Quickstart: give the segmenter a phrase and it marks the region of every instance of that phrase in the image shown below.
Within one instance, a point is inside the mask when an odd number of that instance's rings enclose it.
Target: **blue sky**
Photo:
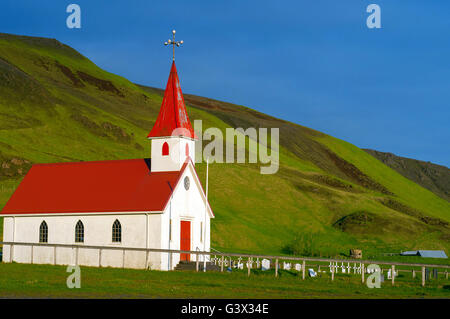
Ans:
[[[41,1],[1,0],[0,5],[0,32],[55,38],[75,48],[102,68],[125,77],[134,82],[157,87],[164,87],[168,77],[172,51],[162,43],[171,36],[171,29],[177,29],[177,39],[185,41],[183,48],[177,49],[176,59],[183,92],[209,97],[251,107],[265,113],[319,130],[352,143],[362,148],[370,148],[450,166],[450,40],[450,1],[317,0],[313,1],[149,1],[139,0],[125,1],[101,0]],[[68,29],[66,25],[66,7],[71,3],[79,4],[82,11],[82,29]],[[381,29],[368,29],[366,25],[366,8],[371,2],[381,6]]]

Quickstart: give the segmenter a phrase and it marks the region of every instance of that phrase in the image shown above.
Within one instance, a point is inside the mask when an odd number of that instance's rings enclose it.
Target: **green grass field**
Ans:
[[[361,248],[365,257],[379,259],[382,253],[418,249],[443,249],[450,253],[450,203],[407,179],[357,147],[323,133],[260,113],[246,107],[185,94],[185,98],[191,122],[197,119],[203,120],[203,131],[210,127],[216,127],[224,132],[227,127],[280,128],[280,169],[276,175],[260,175],[259,164],[210,164],[209,199],[216,216],[211,225],[212,247],[225,252],[242,252],[268,254],[296,254],[334,257],[347,254],[350,248]],[[73,49],[51,39],[15,36],[0,34],[0,210],[5,204],[33,163],[141,158],[150,157],[150,144],[146,137],[156,119],[162,100],[161,91],[136,85],[119,76],[106,72]],[[205,178],[205,163],[195,165],[203,182]],[[183,66],[178,66],[181,82]],[[165,85],[167,78],[161,78],[161,86]]]
[[[450,282],[442,276],[441,279],[428,281],[425,287],[421,287],[419,277],[413,280],[409,274],[402,274],[398,277],[394,288],[388,280],[379,288],[369,289],[366,285],[361,283],[361,277],[357,275],[338,274],[333,282],[328,274],[323,274],[318,278],[307,278],[303,281],[297,273],[285,271],[280,271],[280,276],[275,279],[273,271],[262,272],[253,270],[251,276],[247,277],[246,271],[237,271],[220,273],[210,272],[205,273],[187,272],[166,272],[122,269],[81,267],[81,288],[67,289],[66,281],[69,274],[64,266],[33,265],[17,264],[0,264],[0,298],[232,298],[274,298],[278,299],[309,298],[450,298]]]

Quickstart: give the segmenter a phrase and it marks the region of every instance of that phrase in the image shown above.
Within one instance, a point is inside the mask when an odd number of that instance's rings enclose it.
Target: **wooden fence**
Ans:
[[[403,269],[396,270],[396,266],[409,267],[420,267],[421,271],[421,284],[425,287],[425,268],[432,268],[446,270],[442,272],[448,280],[448,272],[450,265],[425,264],[421,263],[409,263],[352,259],[340,259],[305,257],[297,257],[250,254],[213,252],[203,251],[191,251],[168,249],[144,248],[109,246],[92,246],[81,244],[61,244],[39,243],[13,242],[0,242],[0,245],[10,245],[10,260],[13,261],[14,246],[31,246],[31,264],[33,261],[33,251],[34,247],[54,247],[53,261],[56,265],[56,247],[71,248],[76,250],[76,257],[75,264],[78,265],[78,249],[97,249],[99,252],[99,258],[98,267],[102,265],[101,258],[103,250],[117,250],[122,251],[124,256],[126,251],[137,251],[146,252],[146,260],[148,260],[148,253],[153,252],[176,254],[188,254],[196,256],[196,271],[199,271],[200,256],[204,256],[204,262],[207,256],[214,263],[219,265],[222,272],[224,271],[224,264],[231,266],[231,261],[236,262],[236,257],[240,260],[247,259],[246,266],[248,272],[248,276],[250,276],[253,263],[255,263],[254,259],[262,259],[275,260],[275,277],[278,277],[280,268],[279,261],[295,261],[301,264],[302,279],[304,280],[306,276],[306,266],[317,266],[330,267],[331,279],[334,280],[334,276],[336,269],[342,266],[331,265],[334,263],[359,263],[360,267],[361,281],[365,283],[365,275],[367,272],[366,264],[370,264],[385,265],[390,266],[392,285],[395,283],[395,272],[402,271],[411,272],[414,279],[416,276],[416,269],[407,270]],[[330,265],[319,265],[318,262],[330,263]],[[125,267],[124,261],[121,266]]]

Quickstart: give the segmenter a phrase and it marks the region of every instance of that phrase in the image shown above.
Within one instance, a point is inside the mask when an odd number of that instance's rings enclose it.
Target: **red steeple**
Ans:
[[[172,136],[174,130],[177,129],[175,136],[183,136],[191,138],[197,138],[189,120],[186,109],[184,100],[180,86],[175,63],[173,61],[163,100],[160,111],[154,126],[148,136],[148,138],[157,137],[167,137]]]

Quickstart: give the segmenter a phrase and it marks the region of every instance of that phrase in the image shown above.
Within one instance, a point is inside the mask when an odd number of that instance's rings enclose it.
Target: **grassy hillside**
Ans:
[[[428,162],[413,159],[397,156],[394,154],[368,149],[363,150],[375,157],[407,178],[428,189],[442,198],[443,198],[450,202],[450,169],[444,166],[435,164]]]
[[[217,217],[212,224],[212,246],[218,250],[269,253],[288,253],[337,256],[351,248],[363,248],[365,257],[406,249],[444,249],[449,253],[450,241],[450,203],[406,178],[355,146],[320,132],[292,123],[274,118],[245,107],[191,95],[185,95],[190,120],[203,119],[203,128],[216,127],[224,131],[228,127],[280,127],[280,169],[276,175],[263,175],[259,173],[260,164],[210,164],[210,201]],[[4,205],[32,163],[47,162],[136,158],[150,157],[150,144],[145,138],[156,119],[162,100],[162,90],[135,85],[123,78],[104,71],[74,50],[55,40],[0,34],[0,209]],[[199,175],[204,180],[205,164],[197,164]],[[167,82],[165,77],[161,82],[161,87]]]

